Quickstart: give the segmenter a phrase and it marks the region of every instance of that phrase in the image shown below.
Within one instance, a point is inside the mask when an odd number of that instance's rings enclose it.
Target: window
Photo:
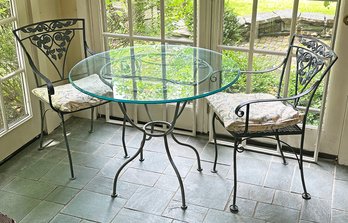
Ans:
[[[25,119],[29,117],[30,113],[28,100],[27,87],[25,79],[23,66],[17,43],[15,41],[12,31],[16,26],[16,18],[14,1],[9,0],[0,0],[0,45],[1,49],[0,54],[0,136],[4,134],[22,123]]]
[[[197,0],[150,0],[146,1],[142,0],[101,0],[103,19],[103,26],[102,33],[104,40],[104,50],[115,49],[122,47],[132,46],[146,44],[171,44],[196,45],[196,34]],[[180,118],[190,118],[190,120],[194,120],[193,123],[178,120],[178,125],[180,128],[190,130],[190,132],[184,131],[182,133],[191,135],[195,135],[196,131],[196,101],[192,101],[186,108]],[[152,105],[150,110],[156,114],[152,117],[164,120],[171,117],[173,107],[169,104],[164,105]],[[134,120],[146,121],[147,118],[142,106],[135,106],[128,109],[134,111],[132,116]],[[111,116],[119,116],[120,114],[115,115],[114,110],[118,108],[111,107],[111,111],[107,107],[106,112],[106,117],[107,121],[112,122],[109,118],[111,112]],[[159,106],[163,107],[156,109]]]
[[[289,42],[289,38],[293,33],[297,33],[314,36],[331,45],[334,37],[334,24],[337,5],[337,0],[247,0],[225,0],[224,10],[223,31],[223,35],[222,42],[219,46],[225,54],[228,54],[239,62],[241,69],[246,70],[260,70],[268,68],[281,62]],[[277,73],[264,75],[244,76],[238,83],[233,90],[235,91],[254,92],[266,92],[273,93],[278,81]],[[320,109],[324,92],[324,83],[318,90],[312,103],[312,107],[310,115],[310,124],[314,125],[318,125],[320,121]],[[284,95],[291,94],[292,75],[288,73],[289,86],[286,85]]]
[[[140,0],[102,0],[104,19],[103,35],[105,39],[105,44],[107,49],[117,48],[123,46],[131,46],[141,44],[153,44],[157,43],[182,44],[195,45],[196,39],[196,1],[190,0],[150,0],[146,1]]]

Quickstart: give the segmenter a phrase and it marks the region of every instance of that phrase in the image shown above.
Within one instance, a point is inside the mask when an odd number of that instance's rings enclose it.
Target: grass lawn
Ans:
[[[337,2],[335,1],[326,1],[329,4],[326,6],[324,5],[325,1],[318,0],[300,0],[299,7],[299,12],[314,12],[326,14],[334,16]],[[258,13],[266,12],[270,12],[278,10],[292,9],[293,5],[293,0],[258,0]],[[225,7],[228,9],[233,9],[236,14],[241,16],[246,15],[251,15],[252,11],[252,5],[253,0],[225,0]]]

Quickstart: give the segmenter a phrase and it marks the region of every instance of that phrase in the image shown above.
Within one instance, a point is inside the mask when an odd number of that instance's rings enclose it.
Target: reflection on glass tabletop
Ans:
[[[132,47],[116,49],[93,55],[77,63],[71,70],[69,74],[70,82],[79,90],[91,96],[110,101],[141,104],[152,104],[178,102],[191,100],[201,98],[223,90],[229,87],[235,83],[239,76],[239,69],[236,62],[226,56],[214,51],[201,48],[179,45],[144,45]]]

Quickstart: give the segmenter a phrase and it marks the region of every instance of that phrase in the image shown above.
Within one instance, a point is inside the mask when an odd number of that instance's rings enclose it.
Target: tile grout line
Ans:
[[[335,191],[336,179],[337,171],[337,167],[335,164],[333,178],[332,188],[331,201],[330,208],[331,206],[330,215],[330,221],[332,221],[333,217],[333,213],[334,197]]]

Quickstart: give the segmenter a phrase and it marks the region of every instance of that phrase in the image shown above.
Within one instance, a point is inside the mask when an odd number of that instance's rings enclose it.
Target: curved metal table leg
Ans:
[[[185,198],[185,193],[183,183],[179,172],[171,156],[171,153],[170,153],[168,144],[167,135],[164,135],[164,141],[166,152],[167,155],[172,167],[173,167],[174,170],[176,175],[179,182],[181,192],[182,200],[182,204],[181,208],[184,210],[187,209]]]
[[[197,158],[198,166],[197,170],[200,172],[204,169],[201,168],[201,162],[199,154],[197,150],[192,146],[188,144],[180,142],[175,136],[172,132],[171,135],[173,139],[177,144],[191,148],[195,153]]]
[[[129,156],[127,151],[125,139],[126,125],[126,119],[124,116],[123,120],[122,133],[122,144],[124,152],[124,158],[129,158]]]
[[[139,155],[143,149],[145,142],[146,136],[145,132],[143,135],[143,139],[142,140],[141,145],[137,152],[129,159],[120,167],[115,175],[113,185],[113,191],[111,196],[113,197],[117,197],[118,195],[116,193],[117,180],[120,174],[124,167],[125,167]]]
[[[116,192],[117,180],[122,170],[128,164],[133,160],[140,154],[142,159],[142,155],[145,142],[153,137],[163,137],[164,139],[166,153],[171,164],[175,172],[180,185],[182,200],[182,204],[181,208],[184,210],[187,208],[185,200],[185,195],[183,183],[179,172],[173,160],[169,149],[167,136],[173,132],[176,121],[182,112],[187,102],[183,102],[183,104],[180,109],[180,102],[177,102],[175,111],[173,119],[171,123],[166,121],[151,121],[146,124],[141,128],[138,126],[128,117],[126,109],[125,103],[119,103],[119,107],[124,115],[124,121],[128,121],[132,126],[142,132],[143,132],[143,138],[140,147],[136,153],[121,166],[115,175],[113,187],[112,197],[116,197],[118,196]],[[154,126],[158,124],[163,124],[168,126],[168,129],[163,133],[154,132]],[[198,162],[198,169],[201,169],[199,155],[195,148],[187,144],[182,143],[173,136],[173,138],[177,143],[182,145],[187,146],[194,150],[197,156]],[[147,136],[149,137],[147,140]]]

